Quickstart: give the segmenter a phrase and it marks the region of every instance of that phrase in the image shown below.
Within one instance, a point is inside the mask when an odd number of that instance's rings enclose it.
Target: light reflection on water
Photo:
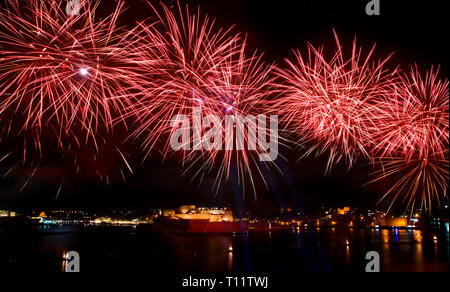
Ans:
[[[231,244],[230,246],[228,256],[228,272],[232,272],[233,270],[233,252]]]
[[[364,271],[366,252],[375,251],[380,253],[382,261],[382,271],[425,271],[429,270],[448,271],[449,253],[448,232],[440,233],[426,232],[418,230],[389,230],[329,229],[294,230],[293,233],[285,232],[274,232],[248,233],[248,250],[243,243],[243,236],[239,233],[232,235],[205,235],[193,236],[140,232],[130,228],[75,229],[71,227],[44,227],[37,232],[7,236],[0,229],[0,270],[4,268],[29,269],[30,264],[34,269],[46,271],[62,271],[62,255],[69,250],[79,251],[82,259],[84,271],[94,271],[100,268],[115,270],[135,270],[213,272],[235,272],[246,271],[248,267],[246,262],[249,258],[251,272],[326,270],[328,266],[331,271]]]

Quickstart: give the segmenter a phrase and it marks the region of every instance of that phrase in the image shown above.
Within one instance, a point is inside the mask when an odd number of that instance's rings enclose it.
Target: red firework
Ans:
[[[24,1],[8,0],[8,7],[0,12],[0,47],[2,47],[0,73],[0,93],[2,97],[0,104],[0,113],[8,112],[16,117],[24,117],[23,130],[31,129],[37,127],[41,129],[53,124],[62,135],[84,132],[94,140],[98,127],[111,129],[116,112],[120,113],[127,104],[131,93],[126,90],[134,82],[136,74],[128,67],[133,52],[128,49],[127,33],[116,27],[117,19],[122,10],[123,2],[119,2],[114,12],[102,21],[95,21],[94,16],[98,3],[92,4],[86,0],[76,1],[78,11],[69,16],[65,10],[65,2],[61,3],[49,0],[39,1],[28,0]]]
[[[128,114],[139,116],[138,127],[133,136],[146,136],[144,147],[148,155],[163,135],[171,132],[170,122],[173,116],[179,114],[188,114],[192,111],[192,107],[199,105],[207,95],[203,92],[209,90],[205,81],[214,76],[219,66],[236,53],[239,36],[233,35],[229,31],[215,30],[214,21],[206,17],[202,17],[199,11],[196,15],[190,13],[187,6],[185,12],[178,2],[176,13],[162,3],[162,14],[155,7],[151,6],[159,21],[155,24],[140,23],[136,29],[138,42],[136,42],[136,48],[139,52],[140,58],[136,63],[136,70],[141,71],[139,89],[143,96],[132,107]],[[168,144],[165,149],[167,153]]]
[[[233,35],[229,30],[215,29],[214,21],[202,16],[199,11],[195,14],[191,14],[186,6],[185,10],[178,4],[174,12],[162,4],[163,13],[152,7],[159,19],[158,23],[149,25],[143,22],[139,26],[139,46],[142,59],[136,65],[142,73],[140,90],[145,95],[134,104],[130,114],[137,115],[138,127],[132,136],[144,138],[143,146],[148,156],[158,143],[162,143],[163,154],[165,158],[172,150],[170,146],[170,138],[176,130],[171,124],[172,117],[183,115],[191,117],[194,109],[199,109],[202,116],[215,115],[224,123],[227,116],[238,115],[259,114],[256,108],[270,93],[270,74],[272,67],[264,64],[259,55],[255,54],[248,57],[244,54],[246,49],[245,40],[240,39],[239,35]],[[195,176],[203,176],[215,170],[217,187],[235,170],[240,181],[244,185],[244,176],[249,175],[253,184],[251,165],[255,164],[252,156],[246,151],[237,151],[217,150],[204,151],[202,147],[196,147],[205,143],[203,134],[208,130],[203,129],[198,140],[189,140],[195,149],[181,151],[183,164],[189,170],[193,169],[193,165],[199,165],[199,171],[195,171]],[[225,137],[225,129],[221,128],[221,136]]]
[[[430,155],[443,154],[448,149],[449,141],[449,103],[448,80],[442,81],[438,79],[438,71],[430,70],[423,79],[417,68],[412,70],[411,74],[402,76],[401,81],[392,85],[392,89],[388,95],[382,97],[376,104],[376,126],[372,132],[372,140],[377,144],[373,147],[375,155],[380,157],[401,156],[407,160],[412,159],[427,159]]]
[[[110,134],[116,119],[123,117],[123,110],[129,106],[136,74],[130,65],[133,61],[134,51],[128,48],[133,43],[128,39],[130,32],[117,27],[117,20],[123,9],[123,2],[119,1],[113,13],[100,21],[96,20],[95,13],[99,3],[85,0],[73,1],[77,7],[71,7],[72,13],[67,14],[65,1],[7,0],[7,7],[0,10],[0,123],[3,142],[5,136],[9,136],[14,142],[17,136],[24,139],[22,151],[22,164],[37,169],[38,166],[55,160],[55,148],[61,150],[59,164],[70,164],[71,171],[80,172],[80,163],[87,160],[80,156],[89,155],[88,169],[95,169],[100,155],[100,150],[110,143],[105,142],[105,137]],[[114,151],[102,151],[102,153],[118,152],[125,158],[117,147]],[[97,175],[108,180],[107,175],[102,172]]]
[[[206,151],[193,151],[187,152],[185,161],[191,164],[188,169],[196,166],[201,170],[196,173],[207,174],[214,173],[216,177],[215,184],[217,191],[221,183],[228,180],[231,172],[235,173],[239,182],[245,190],[246,180],[248,179],[255,195],[255,181],[258,177],[263,181],[265,181],[260,168],[261,164],[260,153],[266,153],[268,149],[262,149],[259,143],[269,137],[278,137],[278,128],[268,130],[269,117],[265,116],[264,110],[268,99],[274,92],[272,85],[274,78],[272,74],[274,67],[266,64],[261,60],[262,56],[257,54],[247,57],[245,53],[246,46],[244,42],[240,47],[240,54],[220,65],[214,76],[206,80],[205,84],[208,89],[205,96],[196,107],[200,108],[204,116],[211,115],[220,118],[221,127],[211,129],[211,124],[203,129],[202,136],[198,142],[192,141],[193,145],[209,143],[212,137],[204,134],[209,130],[220,131],[219,136],[223,138],[225,142],[234,144],[229,150],[226,146],[220,149],[210,149]],[[226,126],[228,117],[235,123],[233,132],[228,132]],[[266,129],[260,129],[257,118],[261,116],[266,124]],[[256,135],[265,130],[266,138],[262,139]],[[242,141],[237,138],[238,132],[242,134]],[[226,142],[231,134],[233,140]],[[247,118],[246,123],[242,121]]]
[[[372,140],[375,144],[373,152],[379,159],[382,170],[376,173],[378,180],[391,178],[396,180],[395,184],[391,187],[383,198],[392,197],[391,207],[399,199],[403,196],[403,201],[411,211],[420,203],[422,208],[430,209],[432,201],[436,200],[439,202],[440,196],[447,194],[449,174],[448,150],[449,146],[449,85],[448,80],[443,81],[438,79],[439,70],[435,71],[431,69],[424,78],[417,68],[413,68],[409,76],[405,74],[401,77],[401,82],[394,84],[390,94],[377,102],[376,123],[377,127],[371,133]]]
[[[393,81],[393,73],[388,72],[384,67],[389,58],[378,60],[373,57],[375,47],[365,56],[354,40],[351,57],[346,58],[336,34],[337,50],[332,58],[327,60],[322,49],[317,49],[310,45],[307,59],[298,50],[295,54],[297,58],[293,61],[287,60],[288,68],[278,70],[278,75],[283,82],[281,86],[284,95],[273,105],[274,110],[280,113],[287,129],[296,137],[300,145],[308,148],[305,157],[314,153],[318,155],[329,153],[327,172],[336,164],[345,159],[350,169],[359,157],[370,157],[368,148],[368,128],[372,125],[374,101],[379,97],[384,95],[388,87]]]

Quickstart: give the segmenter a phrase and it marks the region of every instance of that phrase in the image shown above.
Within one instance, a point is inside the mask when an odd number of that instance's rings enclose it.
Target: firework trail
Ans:
[[[245,39],[236,34],[232,34],[230,30],[216,29],[214,21],[199,12],[192,14],[186,6],[185,10],[179,3],[173,11],[162,4],[162,13],[152,6],[159,22],[155,24],[139,23],[139,46],[142,58],[137,64],[142,73],[141,90],[145,95],[133,105],[129,113],[137,117],[137,130],[133,133],[133,137],[143,139],[142,143],[147,155],[151,154],[153,150],[158,144],[165,159],[171,152],[170,139],[175,130],[171,124],[172,117],[182,115],[191,116],[195,108],[200,110],[203,116],[213,115],[220,116],[223,123],[228,115],[240,115],[245,117],[249,114],[258,114],[257,107],[270,93],[271,71],[274,67],[264,64],[259,54],[245,55],[246,46]],[[197,141],[189,140],[195,150],[182,152],[182,163],[188,170],[192,170],[194,165],[199,166],[199,170],[193,175],[203,177],[214,170],[216,174],[215,185],[219,188],[220,182],[228,179],[233,167],[243,184],[245,175],[249,175],[253,185],[254,178],[250,167],[255,162],[252,155],[245,151],[230,151],[220,150],[204,151],[196,146],[206,143],[203,134],[201,139]],[[224,131],[222,137],[226,136]]]
[[[410,75],[402,74],[400,82],[393,84],[390,94],[378,100],[376,110],[376,128],[372,129],[371,137],[375,144],[373,148],[373,153],[382,169],[376,173],[377,177],[374,181],[385,179],[395,179],[395,183],[388,191],[382,199],[392,198],[390,207],[403,197],[402,201],[412,212],[419,203],[421,208],[430,210],[433,200],[439,202],[441,194],[447,195],[449,172],[448,150],[449,146],[449,85],[448,80],[443,81],[438,79],[439,71],[431,69],[424,77],[417,68],[412,68]]]
[[[370,158],[368,147],[368,128],[372,125],[374,101],[380,96],[384,96],[388,87],[393,81],[393,73],[384,68],[390,57],[379,61],[373,57],[375,45],[367,55],[362,54],[362,49],[358,48],[355,39],[350,57],[346,58],[338,38],[335,33],[337,49],[333,57],[327,61],[323,48],[317,49],[310,45],[306,59],[299,51],[294,52],[296,57],[294,61],[286,60],[288,68],[278,70],[277,73],[281,81],[280,88],[283,92],[282,97],[272,104],[274,112],[279,112],[285,124],[285,128],[294,136],[300,145],[308,149],[303,157],[313,154],[320,155],[328,153],[329,157],[326,172],[330,172],[333,166],[341,161],[345,161],[351,169],[359,157]]]
[[[130,47],[129,32],[117,27],[117,20],[123,9],[123,2],[119,1],[113,13],[99,22],[94,18],[99,1],[77,1],[79,11],[70,16],[65,12],[66,2],[24,0],[6,0],[7,8],[0,10],[0,123],[2,130],[2,140],[7,136],[22,136],[24,140],[24,164],[28,150],[30,156],[37,152],[37,157],[42,161],[48,153],[42,153],[50,148],[47,139],[44,146],[41,137],[45,135],[56,138],[57,147],[48,151],[53,155],[56,148],[65,156],[70,152],[76,152],[87,145],[95,156],[104,146],[101,137],[111,132],[118,117],[122,117],[122,111],[128,107],[133,93],[127,89],[132,88],[137,75],[130,67],[135,53]],[[34,149],[30,152],[30,145],[34,145]]]

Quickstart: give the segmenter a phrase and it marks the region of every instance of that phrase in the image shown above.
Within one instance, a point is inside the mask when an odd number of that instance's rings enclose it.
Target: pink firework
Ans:
[[[260,149],[261,138],[256,135],[265,130],[259,128],[258,120],[261,116],[266,124],[264,141],[270,137],[278,137],[278,128],[268,130],[269,120],[264,111],[268,100],[274,93],[272,72],[275,68],[262,62],[262,56],[257,54],[247,57],[245,53],[245,43],[240,46],[240,54],[220,65],[215,75],[204,82],[208,89],[206,98],[195,107],[201,109],[203,116],[210,115],[220,118],[221,127],[214,128],[212,134],[216,131],[221,132],[217,134],[226,141],[232,135],[233,139],[230,143],[235,144],[217,148],[213,147],[207,151],[195,151],[186,152],[185,162],[190,163],[188,169],[197,166],[200,171],[196,173],[202,175],[214,173],[216,177],[215,184],[217,191],[221,183],[228,180],[232,171],[236,175],[239,184],[245,189],[247,179],[255,194],[255,180],[259,178],[264,182],[264,177],[260,168],[263,164],[260,160],[260,154],[266,152],[267,149]],[[211,130],[211,125],[203,128],[202,137],[198,142],[192,140],[192,144],[199,143],[203,145],[211,143],[211,137],[204,133]],[[230,133],[226,127],[229,118],[234,124],[234,130]],[[238,132],[242,134],[242,139],[238,140]]]
[[[194,106],[204,102],[207,97],[205,91],[209,90],[208,85],[204,82],[216,74],[218,67],[233,55],[238,53],[236,44],[239,39],[238,35],[232,35],[229,30],[225,31],[215,29],[214,20],[210,20],[207,16],[202,17],[200,13],[191,14],[186,6],[185,10],[178,4],[175,12],[163,4],[161,14],[156,7],[151,6],[157,17],[159,22],[149,24],[145,22],[139,24],[135,31],[138,32],[135,37],[140,41],[136,43],[136,51],[139,51],[140,59],[136,61],[136,69],[140,74],[138,90],[144,95],[129,109],[129,114],[138,116],[138,128],[133,136],[145,136],[144,147],[148,155],[160,140],[161,136],[169,134],[171,130],[170,121],[173,116],[179,114],[189,114]],[[167,153],[168,143],[163,147]]]
[[[114,12],[102,21],[95,21],[94,16],[98,3],[93,4],[85,0],[77,1],[77,11],[71,15],[66,14],[66,3],[47,0],[41,1],[25,0],[27,1],[8,0],[8,8],[0,11],[0,46],[2,47],[0,73],[0,93],[3,97],[0,104],[0,113],[8,113],[24,120],[22,129],[42,128],[53,124],[63,136],[75,130],[76,134],[85,133],[86,137],[94,138],[99,127],[111,129],[116,113],[120,113],[127,104],[131,93],[126,90],[135,80],[135,73],[129,69],[129,61],[132,57],[133,51],[128,49],[127,33],[116,27],[116,21],[122,10],[123,2],[119,2]]]
[[[410,75],[402,76],[401,81],[392,85],[392,89],[389,94],[378,100],[376,110],[376,125],[371,136],[375,144],[374,151],[376,157],[402,156],[406,159],[426,159],[433,155],[446,153],[449,143],[449,103],[448,80],[442,81],[438,79],[438,71],[431,70],[423,78],[417,69],[412,70]]]
[[[130,32],[117,27],[117,20],[123,9],[123,1],[119,1],[112,13],[102,20],[97,20],[95,13],[100,2],[83,0],[71,2],[77,6],[66,9],[66,1],[7,0],[6,7],[0,10],[0,126],[2,145],[7,148],[16,147],[15,152],[22,152],[20,160],[25,167],[58,163],[76,174],[82,172],[80,164],[83,160],[91,171],[98,166],[103,168],[103,162],[99,162],[100,153],[119,153],[119,159],[126,160],[122,152],[105,141],[105,137],[110,136],[116,121],[122,118],[124,109],[128,108],[133,94],[129,89],[133,87],[138,74],[131,69],[135,52],[131,49]],[[101,171],[97,175],[107,179],[108,174]],[[22,138],[22,143],[8,143]],[[111,151],[105,151],[104,147],[111,147]],[[55,149],[61,150],[55,155]],[[91,159],[86,163],[86,156]]]
[[[278,70],[278,75],[282,81],[281,88],[283,92],[282,97],[274,103],[273,108],[280,113],[287,129],[291,132],[300,145],[308,149],[304,156],[308,156],[314,153],[318,155],[327,153],[329,156],[327,168],[328,173],[335,164],[344,160],[350,169],[359,157],[369,157],[368,142],[368,128],[372,125],[374,101],[385,94],[388,87],[393,81],[393,73],[388,71],[384,67],[389,58],[378,60],[373,57],[375,47],[365,56],[354,40],[351,56],[347,59],[336,34],[337,49],[333,57],[329,60],[325,57],[323,49],[317,49],[310,45],[307,59],[298,50],[295,54],[297,58],[293,61],[287,60],[288,68]]]
[[[431,70],[423,77],[417,68],[413,68],[410,75],[404,74],[401,78],[401,82],[394,84],[390,94],[377,102],[376,123],[377,127],[371,133],[375,146],[373,150],[374,156],[378,158],[381,170],[376,173],[377,177],[375,181],[387,179],[392,179],[396,181],[383,198],[391,197],[391,208],[398,199],[403,198],[402,202],[412,209],[418,205],[425,209],[430,209],[433,201],[439,202],[440,197],[447,194],[449,174],[448,150],[449,146],[449,85],[448,80],[443,81],[438,79],[438,71]]]
[[[176,130],[171,123],[173,117],[182,115],[191,117],[194,110],[198,110],[201,116],[216,115],[224,125],[227,116],[238,115],[245,117],[250,114],[258,114],[258,105],[262,105],[270,93],[272,80],[270,76],[272,66],[265,65],[258,54],[245,56],[246,42],[228,30],[216,29],[214,22],[207,17],[202,17],[200,13],[192,14],[178,4],[174,11],[163,5],[161,14],[154,8],[160,22],[153,24],[139,24],[139,46],[142,59],[136,65],[142,73],[140,91],[144,93],[143,97],[133,105],[130,115],[137,115],[138,128],[132,136],[143,139],[143,146],[148,156],[158,144],[165,158],[173,151],[169,141]],[[249,176],[253,186],[252,166],[256,164],[252,155],[247,150],[235,151],[215,148],[205,152],[201,146],[206,143],[204,135],[209,129],[201,129],[200,139],[187,141],[193,146],[180,151],[183,165],[196,176],[204,177],[204,175],[214,172],[216,176],[215,183],[217,187],[230,176],[230,172],[235,171],[241,184],[245,184],[244,177]],[[225,129],[220,128],[221,137],[226,137]],[[193,171],[194,165],[198,167],[199,171]]]

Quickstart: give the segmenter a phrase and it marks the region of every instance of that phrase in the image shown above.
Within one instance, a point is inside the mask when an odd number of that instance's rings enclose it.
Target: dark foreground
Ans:
[[[178,272],[182,273],[209,272],[291,272],[326,271],[347,271],[364,272],[367,262],[365,258],[368,251],[378,251],[381,256],[381,270],[385,272],[421,272],[428,271],[449,272],[449,238],[448,227],[439,232],[396,230],[386,230],[314,229],[309,231],[291,232],[267,232],[227,235],[177,235],[164,232],[145,232],[133,227],[78,227],[41,226],[26,229],[0,228],[0,271],[27,271],[61,272],[63,267],[62,257],[66,251],[78,251],[81,258],[81,271],[86,272],[148,272],[153,273]]]

